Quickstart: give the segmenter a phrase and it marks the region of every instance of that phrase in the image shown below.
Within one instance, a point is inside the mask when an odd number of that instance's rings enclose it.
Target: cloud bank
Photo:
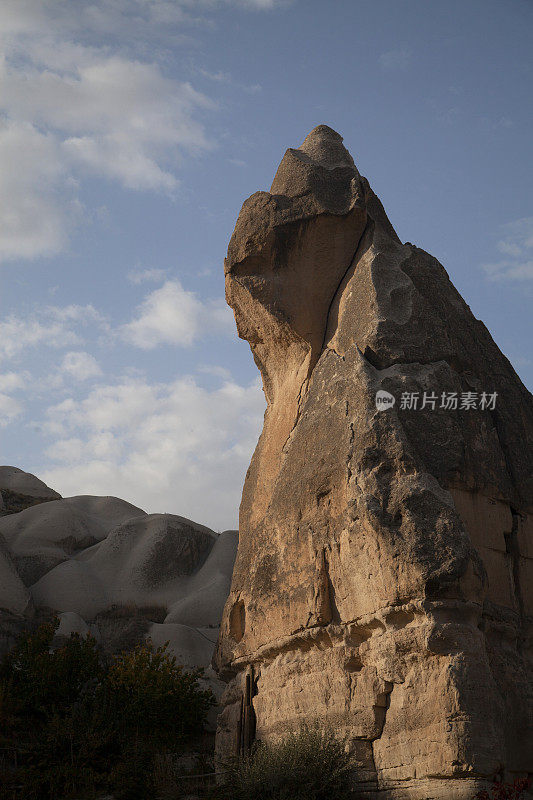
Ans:
[[[266,11],[278,4],[272,0],[244,0],[240,2],[172,0],[99,0],[89,3],[79,0],[58,3],[53,0],[4,0],[0,7],[0,209],[0,262],[55,255],[65,247],[72,229],[83,217],[79,197],[80,182],[87,176],[109,180],[128,190],[175,193],[179,185],[178,171],[182,158],[205,152],[215,145],[206,132],[204,115],[217,107],[211,98],[168,72],[172,53],[185,39],[185,27],[205,24],[204,15],[220,7],[231,6]]]
[[[64,495],[87,493],[119,496],[153,512],[162,510],[178,513],[217,529],[236,528],[241,489],[250,458],[261,428],[265,402],[259,381],[243,386],[230,379],[223,379],[218,388],[207,390],[191,375],[167,383],[151,384],[143,379],[125,378],[114,383],[97,385],[81,400],[70,398],[49,408],[46,423],[47,431],[55,439],[45,455],[57,464],[40,476]]]

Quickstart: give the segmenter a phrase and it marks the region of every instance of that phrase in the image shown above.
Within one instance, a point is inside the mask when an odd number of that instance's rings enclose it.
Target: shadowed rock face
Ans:
[[[204,682],[218,697],[224,687],[210,666],[223,607],[228,593],[237,544],[237,531],[225,531],[220,534],[181,516],[170,514],[147,514],[141,509],[116,497],[81,496],[62,498],[36,477],[16,468],[0,466],[0,489],[24,499],[22,510],[9,509],[9,514],[0,514],[0,660],[22,634],[56,614],[60,620],[55,642],[74,632],[94,635],[107,654],[129,650],[149,637],[156,648],[168,641],[170,653],[186,668],[205,668]],[[210,726],[215,725],[215,707],[207,720]]]
[[[56,499],[60,499],[61,495],[49,487],[34,475],[12,466],[0,466],[0,517],[20,512],[26,508]]]
[[[476,320],[437,260],[415,246],[401,243],[365,178],[360,176],[338,134],[323,124],[312,131],[299,149],[286,152],[269,192],[257,192],[244,203],[229,246],[225,268],[227,301],[234,310],[239,336],[248,340],[262,376],[267,402],[264,427],[246,478],[241,505],[239,548],[216,655],[216,666],[229,682],[217,739],[221,755],[236,747],[245,673],[253,666],[257,736],[265,739],[307,719],[326,719],[348,735],[359,762],[358,789],[382,798],[469,798],[502,767],[510,775],[533,771],[532,645],[533,585],[533,462],[527,444],[533,441],[533,400],[481,322]],[[441,408],[443,394],[460,399],[468,392],[476,394],[478,408]],[[397,404],[380,412],[374,400],[379,389],[393,394]],[[419,393],[418,409],[401,408],[401,395]],[[497,393],[495,408],[479,408],[482,393]]]

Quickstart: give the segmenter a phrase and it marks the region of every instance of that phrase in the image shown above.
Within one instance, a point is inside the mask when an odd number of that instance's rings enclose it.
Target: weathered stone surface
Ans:
[[[21,615],[25,613],[29,606],[31,601],[30,594],[22,582],[12,558],[11,554],[3,536],[0,533],[0,611],[6,611],[10,614]]]
[[[245,674],[253,667],[257,737],[266,739],[306,719],[328,720],[349,736],[360,764],[358,789],[379,798],[470,798],[498,770],[511,776],[533,771],[532,574],[533,463],[527,444],[533,442],[533,405],[531,397],[480,321],[476,320],[437,260],[410,244],[401,243],[365,178],[360,176],[339,135],[323,124],[312,131],[298,150],[287,150],[269,192],[258,192],[245,202],[229,245],[225,268],[227,301],[234,310],[239,336],[248,340],[262,376],[267,403],[264,426],[246,478],[241,505],[239,548],[214,663],[229,682],[219,726],[218,749],[221,756],[236,747]],[[442,393],[497,393],[495,409],[441,409]],[[400,407],[402,393],[435,393],[436,405],[411,410]],[[375,408],[378,389],[394,394],[397,403],[383,412]]]
[[[210,665],[222,612],[228,594],[237,545],[237,531],[225,531],[219,534],[190,520],[171,514],[147,514],[141,509],[116,497],[80,496],[62,499],[37,478],[12,467],[0,468],[0,481],[29,493],[18,496],[31,500],[30,490],[41,500],[36,504],[26,504],[23,509],[0,517],[0,656],[11,648],[21,634],[57,614],[60,619],[56,642],[73,632],[94,634],[105,651],[112,653],[131,648],[150,637],[156,647],[169,641],[169,650],[185,667],[204,667],[206,684],[219,696],[224,688]],[[216,713],[214,708],[209,720],[214,728]]]
[[[11,550],[20,575],[27,586],[32,585],[53,568],[102,541],[118,526],[135,517],[147,517],[144,511],[116,497],[77,496],[35,505],[0,519],[0,534],[4,536]]]
[[[113,606],[133,607],[158,606],[163,610],[163,620],[173,604],[188,597],[191,583],[198,591],[197,577],[218,539],[214,532],[185,518],[169,514],[137,515],[117,525],[98,543],[76,552],[48,571],[30,587],[36,605],[51,607],[61,612],[74,611],[87,620]],[[203,591],[207,594],[210,581],[204,578]],[[172,622],[185,621],[174,616]]]
[[[12,466],[0,466],[0,516],[17,513],[26,508],[52,500],[58,499],[62,496],[34,475]]]

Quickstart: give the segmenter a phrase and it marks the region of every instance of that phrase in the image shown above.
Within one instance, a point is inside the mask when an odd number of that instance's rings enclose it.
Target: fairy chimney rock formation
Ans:
[[[270,739],[302,722],[320,719],[347,735],[357,759],[356,788],[366,796],[386,799],[471,798],[496,772],[510,778],[533,772],[532,624],[533,608],[533,529],[532,398],[483,325],[475,318],[437,259],[398,238],[382,206],[334,130],[321,124],[283,158],[269,192],[257,192],[244,203],[230,242],[225,266],[227,299],[235,314],[239,335],[248,340],[262,377],[267,403],[264,427],[246,477],[241,506],[239,548],[216,654],[216,667],[228,682],[217,736],[221,756],[243,747],[243,705],[252,703],[257,739]]]
[[[218,748],[221,757],[242,747],[244,695],[251,694],[257,739],[269,739],[305,721],[323,720],[348,736],[358,763],[356,787],[364,796],[388,799],[461,798],[468,800],[496,773],[519,777],[533,771],[532,621],[533,611],[533,529],[532,398],[483,325],[475,318],[437,259],[398,238],[382,206],[335,131],[322,124],[283,157],[270,191],[255,193],[244,203],[230,242],[225,266],[227,299],[235,314],[239,335],[248,341],[262,376],[267,403],[264,427],[247,474],[241,503],[239,548],[216,654],[216,667],[229,682],[219,723]]]

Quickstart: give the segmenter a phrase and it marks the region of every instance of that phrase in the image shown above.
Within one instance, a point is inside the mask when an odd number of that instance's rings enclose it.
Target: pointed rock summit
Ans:
[[[239,335],[248,340],[263,381],[267,404],[264,427],[246,477],[241,506],[239,548],[216,655],[217,670],[229,681],[216,742],[220,755],[246,749],[254,736],[267,740],[303,722],[327,721],[348,738],[358,764],[355,788],[365,796],[386,800],[471,799],[497,772],[509,779],[533,772],[533,527],[532,398],[483,325],[473,315],[437,260],[412,244],[401,244],[382,206],[334,130],[322,124],[283,157],[269,192],[257,192],[245,201],[230,242],[225,267],[227,299],[235,314]]]

